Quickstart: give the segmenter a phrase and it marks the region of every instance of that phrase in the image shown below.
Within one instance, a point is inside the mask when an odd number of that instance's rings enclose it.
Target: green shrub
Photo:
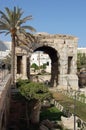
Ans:
[[[56,120],[61,120],[61,116],[64,114],[55,107],[51,107],[46,109],[45,109],[41,111],[40,118],[42,120],[48,119],[51,120],[55,121]]]
[[[16,84],[18,88],[27,84],[31,82],[27,79],[23,80],[19,78],[20,79],[18,79]]]
[[[22,85],[18,84],[22,87],[19,87],[20,93],[24,96],[29,100],[33,99],[37,99],[41,101],[46,100],[44,99],[49,99],[47,100],[51,99],[52,95],[49,91],[47,87],[42,83],[33,82],[27,83],[28,82],[25,83],[24,81]]]

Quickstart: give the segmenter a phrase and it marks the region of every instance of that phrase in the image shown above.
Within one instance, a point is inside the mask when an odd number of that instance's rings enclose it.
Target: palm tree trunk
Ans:
[[[30,117],[31,123],[34,124],[38,124],[40,120],[40,115],[41,103],[40,101],[37,101],[34,105],[31,112]]]
[[[12,39],[12,46],[11,51],[12,49],[12,54],[11,67],[12,80],[12,85],[15,86],[15,36],[13,34]]]

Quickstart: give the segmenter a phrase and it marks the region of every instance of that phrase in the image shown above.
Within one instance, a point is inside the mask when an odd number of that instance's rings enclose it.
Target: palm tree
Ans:
[[[12,82],[13,86],[15,83],[15,48],[17,45],[16,39],[19,40],[20,40],[19,38],[19,34],[21,34],[21,33],[25,36],[30,38],[30,41],[32,37],[33,38],[31,34],[28,32],[29,33],[25,32],[28,30],[32,32],[37,31],[31,26],[26,26],[23,24],[27,22],[27,21],[32,19],[32,16],[31,15],[26,17],[22,18],[23,12],[21,8],[16,7],[15,6],[13,10],[10,9],[6,7],[5,10],[6,13],[5,13],[1,11],[0,12],[0,33],[5,33],[5,35],[9,34],[10,33],[12,40],[12,65],[11,63],[12,67],[11,65]]]

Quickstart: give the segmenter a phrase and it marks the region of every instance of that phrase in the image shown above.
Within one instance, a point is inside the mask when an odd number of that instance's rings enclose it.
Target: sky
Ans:
[[[36,30],[38,32],[46,32],[50,34],[65,34],[74,36],[78,38],[78,47],[86,47],[86,0],[0,0],[0,10],[5,11],[4,8],[6,7],[10,7],[8,8],[13,9],[14,6],[18,6],[20,9],[21,7],[24,12],[23,17],[30,15],[34,16],[33,17],[33,19],[29,21],[26,25],[28,25],[33,26]],[[11,41],[10,36],[4,36],[4,34],[2,35],[0,35],[0,40],[5,41]]]

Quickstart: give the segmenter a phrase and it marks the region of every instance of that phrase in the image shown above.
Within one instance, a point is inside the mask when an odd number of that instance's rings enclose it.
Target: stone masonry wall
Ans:
[[[8,116],[9,114],[10,100],[10,94],[11,80],[11,75],[9,75],[11,74],[7,75],[3,82],[0,83],[0,130],[6,130]]]
[[[51,73],[51,77],[57,78],[58,82],[54,83],[54,87],[55,86],[59,88],[62,88],[67,89],[67,87],[72,87],[74,89],[78,89],[78,78],[76,74],[77,72],[77,63],[76,65],[77,59],[77,50],[78,38],[73,36],[66,35],[54,34],[42,33],[38,33],[34,35],[35,37],[35,41],[36,42],[32,43],[32,52],[34,52],[37,48],[38,50],[38,47],[41,52],[40,47],[42,50],[42,47],[45,47],[49,49],[48,47],[53,48],[51,49],[56,51],[52,51],[56,53],[57,52],[57,57],[58,61],[56,61],[57,63],[57,67],[52,67]],[[24,66],[23,71],[24,77],[26,76],[27,78],[26,68],[25,70],[26,66],[26,61],[24,57],[23,59],[23,68]],[[56,57],[53,57],[53,55],[56,56],[56,55],[52,54],[51,58],[52,56],[51,62],[53,66],[55,61],[56,60],[52,60]],[[47,49],[47,54],[49,51],[49,55],[51,53],[53,53],[48,50]],[[68,58],[71,59],[71,65],[69,62]],[[68,73],[68,69],[70,69],[70,73]],[[68,62],[70,65],[70,67],[68,67]],[[21,54],[22,54],[24,55],[25,54],[21,52]],[[18,51],[17,54],[19,53]],[[31,51],[30,54],[31,56]],[[56,75],[57,72],[57,77]],[[54,82],[54,80],[52,81]],[[28,53],[29,55],[29,52]]]

